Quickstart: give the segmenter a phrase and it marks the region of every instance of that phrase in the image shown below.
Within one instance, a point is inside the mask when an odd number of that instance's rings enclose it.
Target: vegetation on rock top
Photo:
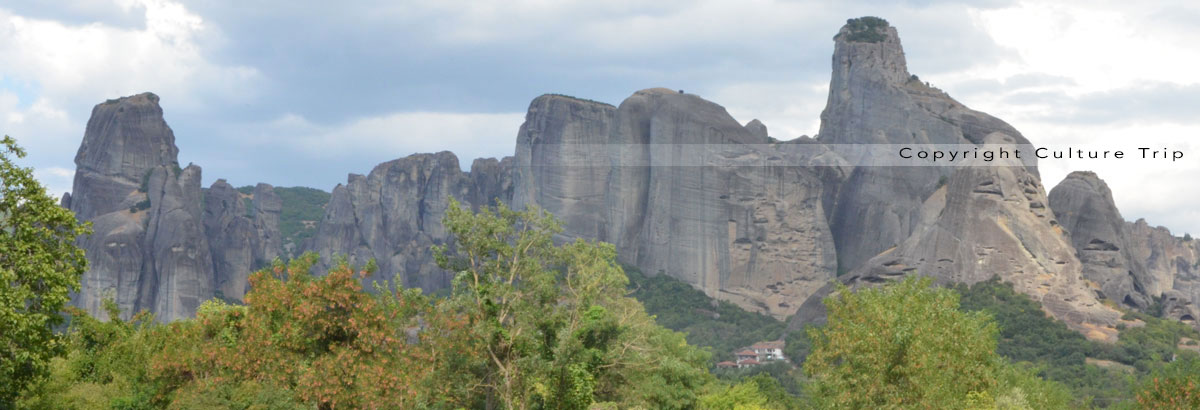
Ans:
[[[887,21],[878,17],[866,16],[858,18],[848,19],[846,25],[848,32],[838,34],[835,39],[840,38],[848,42],[876,43],[885,41],[887,38],[887,29],[890,25]]]

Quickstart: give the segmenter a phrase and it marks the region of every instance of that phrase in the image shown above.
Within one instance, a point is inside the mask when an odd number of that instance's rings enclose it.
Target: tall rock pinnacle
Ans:
[[[214,273],[210,253],[201,222],[200,167],[179,168],[173,132],[163,119],[158,97],[151,92],[104,102],[95,107],[76,158],[77,170],[69,205],[79,219],[93,222],[94,235],[80,239],[80,244],[88,254],[90,265],[82,280],[81,290],[73,302],[95,315],[102,315],[104,299],[112,298],[125,316],[143,309],[152,310],[164,321],[193,316],[199,303],[213,295]]]
[[[922,82],[908,73],[904,54],[896,29],[875,16],[849,20],[836,36],[829,95],[826,107],[822,113],[819,141],[826,144],[980,144],[988,134],[999,132],[1012,137],[1020,144],[1029,143],[1016,130],[999,119],[967,108],[942,91]],[[921,205],[938,186],[941,177],[948,177],[951,169],[942,167],[890,167],[872,166],[873,158],[847,158],[858,165],[837,189],[838,195],[831,220],[841,269],[848,271],[859,267],[863,262],[888,248],[898,245],[916,226]]]

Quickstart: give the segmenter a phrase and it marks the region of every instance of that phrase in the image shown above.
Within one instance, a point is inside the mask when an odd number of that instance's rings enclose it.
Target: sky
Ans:
[[[1039,168],[1048,189],[1074,170],[1091,170],[1107,181],[1124,218],[1170,227],[1175,234],[1200,231],[1200,142],[1200,46],[1200,6],[1185,1],[830,1],[788,0],[697,1],[559,0],[473,1],[139,0],[5,0],[0,7],[0,133],[14,136],[30,155],[23,161],[54,194],[71,190],[74,160],[92,106],[108,99],[149,91],[157,93],[180,150],[180,162],[202,165],[205,186],[222,177],[236,186],[265,182],[280,186],[308,186],[330,190],[350,173],[367,173],[378,163],[418,152],[454,151],[466,167],[473,158],[511,155],[528,102],[543,93],[559,93],[617,104],[636,90],[658,86],[689,91],[724,106],[742,123],[758,117],[779,140],[816,134],[828,91],[834,35],[847,18],[871,15],[885,18],[899,30],[911,71],[968,106],[1006,120],[1037,145],[1135,151],[1142,146],[1185,151],[1182,161],[1042,160]]]

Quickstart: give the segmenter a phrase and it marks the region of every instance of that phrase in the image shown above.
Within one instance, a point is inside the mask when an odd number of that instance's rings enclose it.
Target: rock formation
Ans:
[[[1049,204],[1061,225],[1069,234],[1078,257],[1082,264],[1084,277],[1100,286],[1099,297],[1121,302],[1132,308],[1147,308],[1151,302],[1145,293],[1140,278],[1146,272],[1138,259],[1131,254],[1132,249],[1126,221],[1122,218],[1113,201],[1111,192],[1105,183],[1092,172],[1073,172],[1050,191]]]
[[[519,209],[529,205],[538,205],[564,220],[564,235],[606,240],[605,224],[606,218],[605,196],[609,188],[608,180],[611,169],[611,162],[607,152],[594,152],[609,142],[616,110],[612,105],[557,95],[544,95],[533,100],[528,108],[526,118],[518,132],[515,157],[513,206]]]
[[[1146,296],[1159,297],[1162,304],[1164,317],[1184,321],[1200,329],[1200,324],[1196,320],[1200,315],[1200,279],[1200,243],[1194,240],[1189,241],[1175,236],[1165,227],[1151,227],[1143,218],[1126,225],[1129,236],[1128,244],[1131,250],[1131,255],[1145,271],[1137,276],[1141,279]]]
[[[744,128],[720,106],[695,96],[665,89],[650,89],[637,92],[618,107],[549,94],[534,100],[518,136],[514,204],[536,204],[564,219],[567,237],[594,238],[615,243],[622,261],[650,274],[668,274],[704,290],[709,295],[734,302],[747,309],[783,317],[794,313],[799,303],[834,276],[835,259],[821,201],[821,183],[811,170],[797,166],[786,153],[767,149],[766,127],[754,120]]]
[[[907,71],[906,60],[896,29],[880,18],[865,17],[849,21],[836,35],[829,95],[826,107],[822,113],[818,140],[825,144],[979,144],[983,137],[993,132],[1001,132],[1016,139],[1019,144],[1029,143],[1016,130],[999,119],[967,108],[943,92],[920,81]],[[866,166],[855,167],[839,187],[831,222],[841,268],[849,272],[881,251],[897,245],[911,234],[917,225],[923,201],[937,188],[940,179],[952,170],[942,167],[892,167],[874,166],[873,162],[882,158],[850,158],[850,162]]]
[[[79,241],[89,257],[90,265],[82,280],[82,289],[73,302],[95,315],[101,315],[103,300],[111,297],[126,316],[143,309],[152,310],[164,321],[193,316],[200,302],[212,297],[215,281],[211,257],[200,216],[200,167],[193,165],[179,169],[173,132],[164,122],[157,95],[147,93],[103,102],[94,108],[81,146],[75,160],[77,168],[72,195],[66,201],[79,219],[93,222],[94,234]]]
[[[976,283],[998,275],[1002,281],[1013,283],[1015,289],[1040,301],[1047,312],[1094,339],[1109,340],[1115,336],[1120,313],[1101,304],[1082,276],[1082,267],[1068,238],[1046,205],[1047,197],[1039,179],[1015,160],[1009,159],[1007,164],[985,165],[981,159],[966,163],[951,175],[946,185],[933,193],[924,203],[919,220],[911,236],[897,246],[874,257],[844,280],[850,281],[878,282],[908,274],[918,274],[935,278],[940,283]],[[989,144],[1013,144],[1016,138],[998,132],[986,137]]]
[[[308,248],[319,253],[327,264],[337,255],[347,255],[352,264],[361,265],[374,258],[379,268],[372,280],[381,281],[386,280],[394,284],[433,291],[448,287],[452,275],[439,269],[434,263],[430,247],[446,242],[447,234],[441,224],[450,196],[475,207],[485,204],[494,204],[497,197],[508,203],[511,194],[510,169],[511,159],[476,161],[473,166],[477,173],[462,172],[456,155],[446,151],[434,154],[417,154],[378,165],[366,176],[354,174],[349,176],[348,183],[334,188],[326,214]]]
[[[1200,255],[1196,242],[1175,237],[1164,227],[1150,227],[1144,219],[1129,223],[1122,218],[1114,203],[1107,185],[1094,172],[1072,172],[1050,192],[1050,206],[1068,232],[1082,265],[1085,278],[1095,282],[1103,296],[1132,308],[1145,309],[1157,300],[1161,304],[1163,316],[1195,325],[1200,312],[1195,303],[1200,297]]]
[[[851,19],[835,38],[833,72],[819,136],[778,142],[759,119],[740,124],[721,106],[691,94],[660,88],[638,91],[617,106],[559,95],[534,98],[518,132],[515,157],[475,160],[466,173],[453,153],[416,154],[378,165],[366,175],[353,174],[334,190],[314,233],[299,249],[318,252],[328,264],[342,254],[356,264],[377,261],[376,280],[433,291],[447,287],[452,275],[435,267],[430,247],[451,240],[440,224],[451,197],[475,209],[502,201],[517,207],[539,205],[565,222],[561,240],[593,239],[615,243],[621,261],[650,275],[669,274],[719,299],[780,318],[791,316],[793,326],[821,320],[821,298],[831,292],[834,277],[853,286],[865,286],[912,274],[930,275],[942,283],[973,283],[997,276],[1043,303],[1046,311],[1092,338],[1111,340],[1120,317],[1101,298],[1143,309],[1161,300],[1165,316],[1195,324],[1200,314],[1200,247],[1165,230],[1123,220],[1103,182],[1091,173],[1074,173],[1047,196],[1034,164],[1002,160],[998,163],[969,162],[956,167],[898,167],[842,150],[840,144],[1030,144],[1020,133],[1001,120],[970,109],[910,74],[896,30],[880,18]],[[79,240],[92,263],[74,303],[98,314],[103,297],[113,297],[126,314],[147,308],[166,321],[191,316],[200,302],[215,295],[239,301],[247,290],[248,273],[281,255],[283,203],[269,184],[242,193],[220,179],[202,193],[199,166],[179,167],[173,136],[152,93],[97,104],[79,151],[74,189],[62,203],[95,225],[96,234]]]
[[[252,194],[251,209],[247,209],[243,195],[221,178],[215,182],[205,193],[203,218],[206,237],[211,248],[218,295],[231,300],[241,301],[248,288],[248,276],[255,270],[266,266],[279,256],[282,245],[279,230],[279,218],[282,206],[281,201],[269,184],[258,184]]]

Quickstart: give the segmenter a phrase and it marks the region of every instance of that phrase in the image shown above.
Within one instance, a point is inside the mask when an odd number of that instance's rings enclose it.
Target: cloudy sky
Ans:
[[[280,186],[306,185],[330,190],[350,172],[367,173],[376,163],[418,152],[453,150],[466,165],[474,157],[511,155],[519,125],[531,98],[553,92],[617,103],[638,89],[661,86],[695,93],[723,105],[742,122],[759,117],[780,140],[815,134],[827,93],[834,33],[848,18],[871,14],[886,18],[900,31],[911,71],[971,107],[1004,118],[1037,144],[1134,151],[1139,146],[1185,150],[1182,161],[1041,161],[1046,186],[1056,185],[1070,170],[1093,169],[1110,184],[1123,216],[1200,234],[1200,146],[1200,102],[1200,8],[1187,2],[1067,1],[1055,3],[994,0],[971,3],[928,1],[577,1],[229,1],[111,0],[4,0],[0,10],[0,132],[14,136],[31,154],[25,162],[54,193],[70,190],[74,157],[92,106],[107,99],[147,91],[157,93],[178,141],[181,162],[202,165],[206,184],[222,177],[237,185],[267,182]]]

